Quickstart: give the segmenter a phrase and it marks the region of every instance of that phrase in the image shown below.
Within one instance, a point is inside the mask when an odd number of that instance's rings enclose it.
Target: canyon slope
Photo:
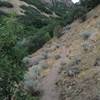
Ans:
[[[99,6],[87,13],[87,17],[86,21],[82,22],[79,20],[74,21],[71,25],[64,27],[62,33],[64,33],[64,35],[59,38],[54,37],[54,38],[44,45],[43,48],[23,59],[24,63],[26,61],[27,66],[29,67],[29,71],[26,73],[25,80],[25,88],[27,89],[30,87],[34,90],[42,91],[40,100],[100,100],[100,6]],[[30,81],[30,84],[27,83]]]

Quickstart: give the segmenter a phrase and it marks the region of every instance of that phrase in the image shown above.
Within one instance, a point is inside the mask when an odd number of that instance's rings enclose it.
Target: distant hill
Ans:
[[[58,3],[59,2],[65,4],[67,6],[69,6],[73,4],[74,3],[70,0],[41,0],[42,2],[51,4],[54,3]]]
[[[62,4],[66,6],[67,7],[73,5],[72,1],[70,0],[36,0],[38,1],[34,0],[36,1],[28,0],[30,1],[24,0],[2,0],[4,1],[1,0],[0,3],[0,11],[2,11],[8,13],[16,12],[17,14],[22,15],[24,14],[24,10],[20,7],[22,6],[26,6],[26,7],[30,6],[34,8],[38,8],[38,10],[42,10],[41,9],[38,5],[42,4],[41,5],[41,7],[44,3],[45,7],[46,9],[46,6],[49,10],[48,6],[52,6],[51,9],[54,5],[56,8],[58,4]],[[52,12],[54,11],[52,10],[51,10]],[[42,12],[44,13],[43,10]]]

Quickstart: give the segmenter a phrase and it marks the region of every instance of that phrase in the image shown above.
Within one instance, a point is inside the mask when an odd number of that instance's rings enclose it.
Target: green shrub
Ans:
[[[55,27],[54,32],[54,37],[57,37],[58,38],[62,36],[63,35],[62,32],[62,27],[59,25]]]
[[[40,1],[38,0],[27,0],[29,1],[25,0],[21,0],[26,2],[28,2],[26,3],[32,4],[38,8],[39,10],[48,14],[52,14],[52,12],[49,8],[45,7],[47,6]]]
[[[14,16],[16,15],[13,15],[9,17],[4,17],[0,25],[0,46],[1,44],[0,49],[0,100],[11,100],[15,94],[18,89],[20,83],[23,79],[24,71],[25,73],[25,68],[22,63],[22,61],[21,61],[23,57],[27,54],[27,50],[26,52],[25,48],[20,48],[17,44],[17,42],[20,40],[19,33],[22,38],[23,31],[22,27],[19,22],[18,24],[16,17]],[[27,100],[27,98],[25,99],[21,99],[24,98],[24,95],[23,95],[20,97],[17,96],[17,98],[21,98],[17,100]],[[21,93],[20,91],[19,93]],[[32,100],[34,100],[33,98]]]
[[[28,48],[28,50],[31,54],[31,52],[35,52],[36,50],[40,48],[49,40],[50,40],[51,37],[50,36],[48,32],[44,30],[44,28],[40,30],[38,31],[40,32],[35,33],[34,36],[30,36],[28,39],[29,41],[28,45],[29,43]]]
[[[73,11],[74,19],[82,18],[80,17],[85,16],[86,16],[87,10],[87,9],[79,5],[77,6],[74,8],[73,7]]]
[[[19,17],[20,21],[27,26],[32,26],[36,28],[42,28],[44,26],[48,25],[48,20],[50,20],[46,17],[42,15],[41,14],[39,11],[31,7],[27,7],[23,6],[22,7],[25,11],[25,15],[21,17]],[[38,16],[38,17],[37,18],[37,16]]]
[[[39,100],[39,98],[36,94],[36,96],[31,95],[33,94],[27,93],[30,91],[26,91],[22,89],[19,89],[16,93],[15,95],[17,96],[15,96],[16,100]]]
[[[70,9],[68,12],[67,10],[63,17],[63,25],[66,26],[68,24],[72,23],[72,22],[74,19],[74,15],[72,11]]]

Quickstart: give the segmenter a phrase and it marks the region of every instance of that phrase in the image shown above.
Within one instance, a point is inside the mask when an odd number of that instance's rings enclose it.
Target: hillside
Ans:
[[[100,67],[100,9],[100,0],[82,0],[74,4],[69,0],[0,0],[0,100],[100,100],[100,87],[99,89],[100,81],[100,73],[99,75]]]
[[[48,3],[52,5],[53,1],[54,3],[61,2],[67,6],[72,5],[73,4],[71,0],[40,0],[44,3]]]
[[[41,7],[39,8],[38,9],[38,4],[41,4],[42,7],[42,5],[45,6],[44,8],[48,7],[46,8],[50,9],[48,8],[54,5],[57,5],[58,3],[61,4],[68,6],[72,5],[74,4],[70,1],[72,0],[67,1],[69,0],[62,0],[64,1],[60,0],[55,0],[57,1],[51,0],[39,0],[35,2],[34,0],[33,2],[30,0],[29,1],[23,0],[8,0],[4,1],[6,0],[2,1],[2,0],[0,2],[4,2],[7,3],[7,2],[12,5],[11,7],[7,5],[3,6],[0,7],[0,11],[2,11],[6,13],[12,13],[16,12],[16,14],[20,15],[24,15],[25,14],[25,10],[20,6],[32,7],[32,8],[37,10],[38,11],[42,14],[47,16],[51,16],[49,15],[53,16],[51,15],[55,13],[54,12],[53,9],[51,14],[46,13],[45,11],[41,11]]]
[[[28,4],[22,1],[18,0],[8,0],[10,1],[6,1],[13,5],[13,7],[5,7],[7,6],[0,7],[0,11],[2,11],[6,13],[12,13],[16,12],[18,14],[23,14],[24,10],[20,8],[21,5],[25,5],[28,6]]]
[[[23,59],[24,63],[29,67],[29,71],[26,73],[25,78],[25,88],[27,89],[31,88],[31,91],[42,91],[41,98],[40,100],[100,100],[100,6],[98,6],[87,14],[87,20],[81,24],[79,20],[74,21],[71,25],[64,27],[63,32],[64,33],[65,33],[62,37],[58,38],[54,38],[44,45],[43,48]]]

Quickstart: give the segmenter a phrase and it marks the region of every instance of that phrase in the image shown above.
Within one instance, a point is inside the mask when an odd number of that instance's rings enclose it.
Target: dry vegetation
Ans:
[[[41,58],[41,56],[39,55],[45,56],[46,54],[46,59],[44,58],[39,61],[39,63],[42,61],[43,61],[43,65],[47,65],[45,68],[41,66],[41,64],[38,64],[43,68],[40,72],[40,76],[39,80],[42,82],[43,81],[49,77],[49,82],[52,81],[54,82],[48,85],[52,86],[51,87],[55,85],[56,86],[57,85],[57,90],[61,90],[60,91],[60,100],[99,100],[100,98],[100,93],[99,95],[100,88],[99,90],[100,80],[100,67],[100,22],[100,6],[97,7],[88,13],[87,17],[88,17],[86,21],[82,23],[79,22],[79,20],[76,21],[70,25],[71,29],[68,31],[65,30],[65,33],[67,33],[60,38],[59,39],[55,38],[50,41],[46,44],[45,44],[43,48],[39,50],[34,54],[30,57],[32,57],[31,59],[37,58],[37,56]],[[54,81],[53,78],[52,74],[54,74],[53,70],[55,70],[55,73],[59,73],[59,74]],[[52,91],[51,89],[47,89],[46,84],[44,81],[45,84],[42,84],[43,86],[45,85],[45,89],[41,88],[44,92],[48,90],[49,92]],[[58,95],[54,92],[52,93],[55,93],[47,97],[53,96],[54,94]],[[88,38],[85,38],[84,38],[86,34],[86,37],[88,33]],[[56,68],[59,68],[57,71]],[[33,66],[34,68],[34,64],[33,62]],[[58,98],[56,96],[56,98],[55,100]],[[54,89],[55,92],[56,90],[56,89]],[[47,94],[42,94],[45,95]],[[82,36],[81,34],[82,32]],[[83,97],[84,95],[84,99]]]

